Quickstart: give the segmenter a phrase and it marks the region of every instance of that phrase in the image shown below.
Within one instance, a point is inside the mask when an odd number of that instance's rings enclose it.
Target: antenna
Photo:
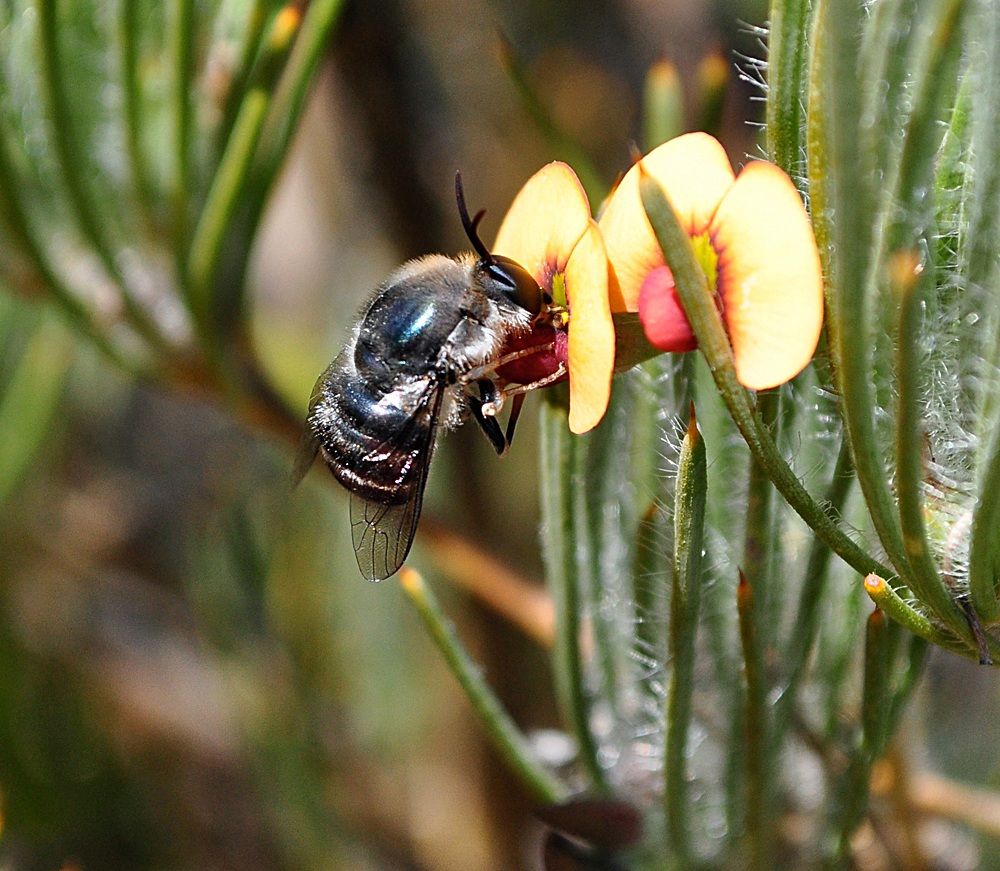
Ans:
[[[477,230],[479,223],[485,214],[485,210],[478,211],[474,217],[470,220],[466,204],[460,171],[456,171],[455,178],[455,189],[458,208],[464,229],[474,249],[483,261],[490,263],[494,261],[491,253],[479,237]]]

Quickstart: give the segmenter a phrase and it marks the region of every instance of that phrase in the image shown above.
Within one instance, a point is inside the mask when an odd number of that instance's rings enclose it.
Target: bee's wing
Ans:
[[[304,428],[297,451],[291,478],[292,489],[296,488],[306,476],[314,462],[320,448],[320,441],[308,422]],[[338,363],[336,359],[322,374],[317,380],[312,390],[308,406],[308,414],[311,415],[317,402],[321,399],[323,386]]]
[[[433,383],[419,403],[418,409],[398,432],[385,439],[381,446],[370,453],[375,456],[402,444],[408,444],[408,458],[396,483],[397,492],[406,494],[405,500],[398,502],[379,502],[366,499],[356,493],[351,493],[350,506],[353,545],[360,570],[368,580],[375,581],[386,579],[397,571],[403,563],[412,545],[420,515],[428,471],[432,457],[444,389]],[[414,444],[412,435],[422,430],[421,438]]]

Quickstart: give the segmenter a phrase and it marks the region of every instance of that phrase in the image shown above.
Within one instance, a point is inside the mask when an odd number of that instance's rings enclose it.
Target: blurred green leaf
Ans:
[[[0,390],[0,503],[6,501],[29,470],[51,432],[51,426],[58,416],[60,400],[74,353],[73,339],[65,327],[57,321],[51,313],[45,313],[32,333],[19,358],[12,362],[12,370]]]

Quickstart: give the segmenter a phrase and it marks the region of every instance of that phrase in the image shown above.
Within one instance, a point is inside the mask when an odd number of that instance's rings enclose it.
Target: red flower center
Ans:
[[[640,289],[638,301],[639,316],[648,339],[654,347],[670,352],[687,352],[697,348],[697,342],[677,294],[673,277],[669,268],[664,265],[652,270],[644,280]]]
[[[544,379],[558,371],[561,364],[568,373],[568,337],[566,332],[547,325],[535,326],[529,333],[514,336],[508,339],[502,350],[503,355],[530,348],[538,348],[537,352],[516,359],[498,368],[498,374],[504,382],[524,385],[531,384]],[[569,376],[565,374],[551,383],[557,383]]]

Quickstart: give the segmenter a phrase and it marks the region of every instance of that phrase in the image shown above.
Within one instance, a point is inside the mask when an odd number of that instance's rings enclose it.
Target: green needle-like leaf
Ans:
[[[768,67],[767,71],[768,85],[766,123],[768,157],[794,179],[801,178],[805,150],[804,129],[805,84],[807,67],[810,6],[808,0],[772,0],[769,13]]]
[[[25,474],[49,432],[73,357],[73,342],[67,330],[48,315],[34,332],[0,396],[0,505],[5,501]]]
[[[702,557],[707,487],[706,451],[692,408],[690,422],[681,447],[678,467],[674,514],[674,547],[671,576],[670,637],[671,672],[666,704],[665,785],[665,808],[671,844],[679,860],[687,867],[691,861],[691,836],[688,818],[689,805],[688,742],[694,684],[695,641],[697,632],[702,574]]]
[[[598,792],[608,792],[606,775],[598,759],[597,747],[590,723],[590,700],[585,681],[582,642],[582,612],[584,602],[579,573],[580,565],[577,550],[577,536],[584,526],[576,521],[584,481],[574,474],[577,468],[576,451],[582,449],[579,438],[569,433],[565,409],[551,400],[541,407],[541,492],[542,516],[545,533],[544,556],[548,583],[554,600],[557,616],[554,658],[557,686],[563,711],[579,744],[581,763]]]
[[[286,6],[271,23],[269,34],[253,75],[251,85],[244,96],[228,144],[210,188],[191,243],[187,266],[189,302],[192,313],[204,337],[228,337],[243,315],[243,285],[220,281],[220,266],[227,238],[247,183],[255,153],[279,77],[299,28],[299,12]]]
[[[646,77],[643,95],[643,136],[646,152],[684,132],[684,111],[682,83],[676,67],[667,61],[659,61],[651,66]]]
[[[464,691],[480,721],[503,758],[541,804],[554,804],[566,798],[568,790],[535,760],[525,739],[484,679],[480,668],[474,663],[445,617],[434,595],[415,571],[404,568],[400,576],[401,585],[415,607],[429,634]]]

